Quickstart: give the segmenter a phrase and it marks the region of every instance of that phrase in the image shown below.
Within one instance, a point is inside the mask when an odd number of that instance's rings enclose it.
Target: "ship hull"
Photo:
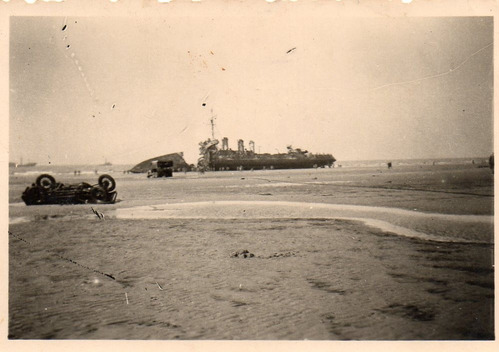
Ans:
[[[209,165],[211,169],[216,171],[223,170],[245,170],[276,169],[298,169],[324,167],[330,167],[334,164],[335,159],[329,155],[299,158],[281,158],[275,157],[251,158],[234,158],[232,159],[222,158],[215,155],[211,158]]]
[[[173,161],[173,170],[176,171],[187,170],[191,168],[185,161],[183,157],[183,152],[178,152],[180,153],[175,153],[167,154],[148,159],[136,165],[132,169],[128,170],[133,173],[147,173],[151,168],[151,162],[155,160],[160,161]]]

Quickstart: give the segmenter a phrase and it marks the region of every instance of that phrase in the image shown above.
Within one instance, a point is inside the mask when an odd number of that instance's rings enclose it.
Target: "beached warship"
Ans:
[[[291,169],[332,167],[336,159],[330,154],[314,154],[310,153],[306,150],[302,150],[291,146],[287,146],[287,153],[282,153],[272,154],[255,152],[255,143],[250,141],[248,150],[245,148],[243,139],[238,140],[238,151],[228,149],[228,138],[222,138],[222,147],[218,148],[219,141],[216,139],[209,139],[199,143],[201,156],[198,161],[198,167],[203,170],[211,170],[215,171],[230,170],[249,170],[272,169]]]

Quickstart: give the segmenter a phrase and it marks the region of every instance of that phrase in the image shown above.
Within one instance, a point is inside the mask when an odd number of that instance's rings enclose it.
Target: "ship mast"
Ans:
[[[213,115],[213,109],[211,109],[211,117],[210,121],[211,125],[212,138],[213,140],[215,139],[214,134],[214,130],[215,124],[214,122],[216,115]]]

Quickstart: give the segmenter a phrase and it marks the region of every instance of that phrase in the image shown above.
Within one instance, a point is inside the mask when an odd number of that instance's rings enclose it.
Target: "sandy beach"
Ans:
[[[9,339],[273,340],[494,340],[494,177],[489,169],[474,164],[451,165],[411,165],[388,168],[351,168],[193,173],[175,173],[173,178],[148,179],[142,174],[112,174],[117,183],[118,200],[116,204],[92,206],[106,216],[102,221],[91,212],[91,204],[27,206],[20,199],[22,191],[35,180],[36,175],[11,174],[9,189]],[[56,175],[57,181],[65,183],[94,182],[95,176]]]

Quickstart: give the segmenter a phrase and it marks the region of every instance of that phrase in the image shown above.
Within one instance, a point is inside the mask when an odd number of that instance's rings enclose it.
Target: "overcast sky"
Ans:
[[[493,150],[493,19],[488,17],[432,18],[361,18],[349,19],[300,16],[248,16],[203,16],[158,18],[50,17],[10,17],[10,161],[34,161],[40,164],[119,163],[136,163],[148,158],[172,152],[184,152],[187,163],[197,163],[198,143],[211,136],[210,117],[216,115],[215,138],[228,137],[231,149],[237,149],[237,139],[252,140],[261,152],[285,152],[288,144],[314,152],[331,153],[339,160],[463,157],[488,156]]]

